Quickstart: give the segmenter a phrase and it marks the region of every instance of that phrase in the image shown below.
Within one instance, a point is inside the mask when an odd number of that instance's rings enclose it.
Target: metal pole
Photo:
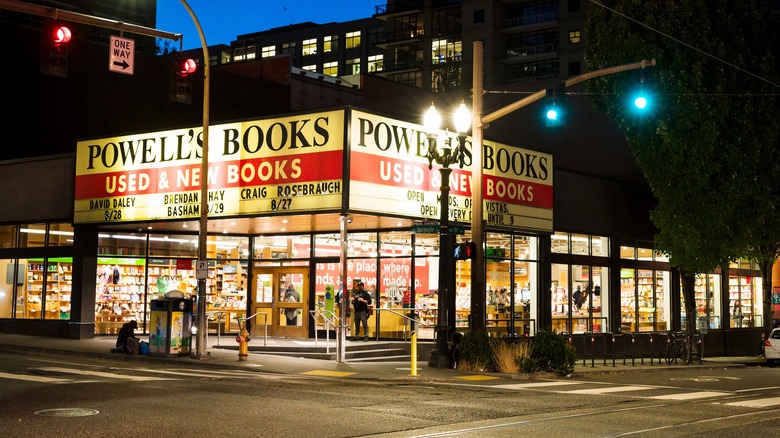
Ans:
[[[476,251],[472,258],[471,265],[471,303],[470,310],[472,331],[485,331],[485,297],[486,289],[485,284],[484,247],[482,182],[483,178],[483,126],[482,122],[483,100],[483,41],[473,41],[473,50],[472,131],[472,205],[471,238],[475,245]]]
[[[345,363],[346,359],[346,342],[347,320],[347,312],[350,300],[349,294],[346,283],[347,273],[347,250],[348,228],[349,219],[347,213],[340,216],[340,253],[341,283],[342,295],[339,310],[339,324],[337,338],[337,363]]]
[[[208,46],[201,26],[195,14],[185,0],[179,0],[189,13],[199,33],[203,51],[204,79],[203,110],[202,145],[200,175],[200,195],[201,199],[200,208],[198,251],[198,262],[207,262],[208,207],[208,139],[210,87],[209,83],[210,75]],[[203,358],[205,351],[205,333],[207,329],[206,310],[206,278],[198,278],[197,321],[196,358]]]
[[[448,322],[449,308],[449,295],[453,293],[450,277],[454,263],[454,235],[448,231],[449,199],[449,182],[451,171],[449,167],[449,159],[447,158],[440,168],[441,180],[441,195],[440,204],[441,208],[440,225],[439,282],[437,308],[436,343],[429,360],[429,367],[450,368],[450,357],[448,344],[449,330]]]

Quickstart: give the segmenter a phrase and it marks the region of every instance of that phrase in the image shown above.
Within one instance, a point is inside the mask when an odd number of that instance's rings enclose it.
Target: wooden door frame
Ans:
[[[310,266],[253,266],[251,273],[253,280],[253,309],[252,314],[256,314],[252,321],[251,336],[262,336],[265,332],[265,321],[267,317],[268,336],[285,337],[308,338],[310,321],[309,312]],[[301,274],[303,278],[303,285],[299,291],[300,303],[288,303],[280,302],[279,277],[285,273]],[[255,277],[264,274],[272,274],[271,293],[272,301],[270,303],[258,299],[258,289],[263,286]],[[297,326],[285,326],[286,320],[282,314],[282,309],[291,307],[300,308],[299,320],[301,324]]]

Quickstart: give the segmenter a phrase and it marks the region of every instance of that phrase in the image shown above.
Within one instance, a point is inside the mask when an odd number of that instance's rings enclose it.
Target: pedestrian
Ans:
[[[138,354],[139,346],[139,339],[135,335],[135,329],[137,329],[137,323],[134,319],[129,322],[123,324],[118,334],[115,348],[111,349],[112,353]]]
[[[299,309],[290,307],[288,307],[283,309],[286,319],[286,326],[294,326],[298,325],[298,320]],[[300,302],[300,297],[293,284],[289,284],[285,292],[283,301],[290,303]]]
[[[451,358],[451,365],[453,369],[457,369],[458,363],[460,360],[461,353],[460,344],[463,338],[463,334],[460,332],[456,332],[452,335]]]
[[[363,281],[358,281],[357,286],[352,302],[354,309],[354,315],[355,331],[353,334],[353,340],[360,340],[360,327],[363,326],[364,334],[364,341],[368,341],[368,325],[369,307],[372,302],[371,295],[365,290]]]

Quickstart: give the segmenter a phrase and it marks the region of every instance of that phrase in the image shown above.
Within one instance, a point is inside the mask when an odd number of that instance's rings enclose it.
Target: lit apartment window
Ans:
[[[275,56],[276,54],[276,47],[274,46],[263,46],[261,54],[262,58],[266,58]]]
[[[577,44],[581,42],[581,32],[580,30],[576,30],[574,31],[570,31],[569,34],[569,43],[572,44]]]
[[[314,64],[310,65],[306,65],[302,67],[304,70],[312,72],[317,72],[317,66]]]
[[[352,58],[354,59],[349,59],[346,61],[347,69],[346,73],[349,75],[350,74],[360,74],[360,59],[358,58]]]
[[[338,51],[338,35],[332,35],[330,36],[325,36],[323,39],[323,53],[329,53],[333,51]]]
[[[256,59],[257,55],[257,50],[256,46],[252,45],[253,46],[248,46],[246,50],[246,59],[249,60]]]
[[[234,61],[242,61],[246,59],[246,49],[244,48],[235,48],[234,51],[233,57]]]
[[[441,39],[432,41],[432,64],[440,64],[448,62],[456,62],[461,60],[462,52],[462,45],[461,41],[455,41],[444,39]]]
[[[334,77],[338,75],[338,62],[328,62],[323,64],[323,74]]]
[[[374,55],[368,57],[367,61],[368,71],[371,72],[376,72],[383,71],[383,55]]]
[[[347,32],[345,37],[346,41],[346,49],[356,48],[360,46],[361,40],[361,31],[355,31],[353,32]]]
[[[303,40],[302,47],[302,52],[303,56],[311,55],[315,55],[317,52],[317,38],[313,39],[309,39]]]

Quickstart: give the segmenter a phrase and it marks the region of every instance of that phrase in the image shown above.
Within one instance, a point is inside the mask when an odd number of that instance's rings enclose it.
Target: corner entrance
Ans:
[[[276,337],[292,337],[307,338],[309,321],[308,312],[309,267],[285,267],[259,268],[255,267],[252,272],[255,276],[254,287],[254,309],[252,314],[257,314],[254,318],[251,332],[252,336],[262,336],[266,323],[268,328],[268,335]]]

